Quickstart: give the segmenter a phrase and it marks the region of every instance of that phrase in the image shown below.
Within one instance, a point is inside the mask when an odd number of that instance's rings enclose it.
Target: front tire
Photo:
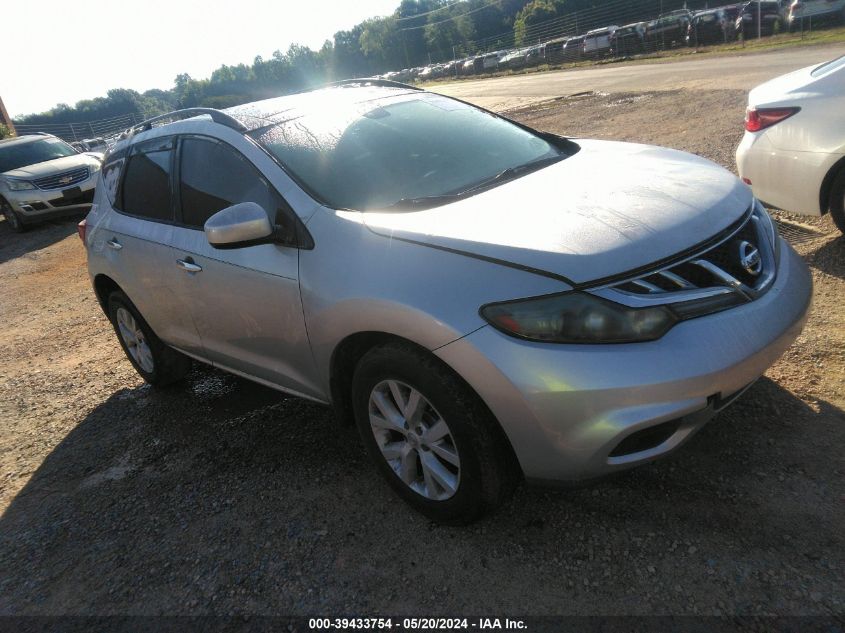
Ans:
[[[164,386],[182,379],[190,371],[191,363],[189,358],[167,346],[158,338],[126,295],[118,290],[109,294],[108,305],[108,314],[119,341],[127,357],[141,377],[148,383],[157,386]]]
[[[3,200],[0,203],[0,209],[7,222],[12,230],[17,233],[21,233],[25,231],[26,227],[20,218],[11,207],[7,201]]]
[[[364,445],[382,475],[396,492],[415,509],[436,522],[447,524],[466,524],[498,506],[512,494],[521,474],[505,437],[494,418],[479,399],[457,375],[435,358],[408,344],[392,343],[370,350],[359,362],[353,378],[352,393],[356,423]]]

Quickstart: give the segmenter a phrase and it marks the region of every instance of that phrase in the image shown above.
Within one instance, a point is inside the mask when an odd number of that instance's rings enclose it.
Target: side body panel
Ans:
[[[202,230],[180,226],[173,229],[171,241],[177,260],[190,260],[201,267],[201,272],[188,272],[179,268],[178,290],[187,298],[203,344],[205,357],[215,365],[317,400],[326,401],[326,395],[318,386],[304,319],[299,288],[299,249],[271,244],[224,250],[211,247]],[[306,217],[314,211],[314,204],[301,193],[266,154],[240,134],[224,128],[215,130],[213,137],[222,140],[246,158],[263,175],[297,212]]]
[[[175,255],[170,245],[174,228],[172,225],[148,221],[124,215],[113,210],[98,186],[95,204],[87,219],[88,265],[92,280],[99,274],[105,275],[114,281],[136,306],[157,335],[167,343],[196,356],[203,356],[201,341],[193,321],[190,307],[177,285],[178,279],[175,273]]]
[[[193,274],[180,269],[178,289],[189,301],[194,320],[202,339],[206,358],[217,366],[260,379],[311,398],[326,400],[325,394],[316,383],[313,359],[309,345],[300,297],[298,277],[299,250],[271,244],[228,250],[217,250],[209,245],[203,232],[181,227],[174,230],[174,252],[179,259],[189,259],[203,269]]]

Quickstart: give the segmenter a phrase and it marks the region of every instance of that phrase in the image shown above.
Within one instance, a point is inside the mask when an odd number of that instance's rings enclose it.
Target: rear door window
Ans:
[[[158,139],[135,146],[129,158],[121,192],[121,210],[128,214],[159,221],[173,221],[172,189],[171,180],[174,149],[174,143],[172,138],[167,139]]]
[[[272,220],[284,205],[282,198],[260,173],[245,157],[228,145],[211,139],[187,137],[181,141],[180,188],[181,222],[189,227],[201,229],[209,218],[218,211],[241,202],[255,202],[263,208]]]

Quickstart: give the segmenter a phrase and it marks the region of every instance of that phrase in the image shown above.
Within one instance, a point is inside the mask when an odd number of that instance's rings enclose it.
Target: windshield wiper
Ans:
[[[377,210],[378,211],[405,210],[423,210],[443,205],[460,199],[465,196],[462,191],[461,193],[429,196],[418,197],[414,198],[402,198],[387,206]]]
[[[566,157],[562,155],[558,155],[540,159],[521,165],[504,169],[494,176],[475,185],[456,195],[463,195],[480,190],[540,169],[546,166],[562,160]]]
[[[504,169],[492,177],[456,193],[412,198],[403,198],[379,210],[379,211],[402,210],[420,210],[429,209],[462,199],[479,191],[503,182],[513,179],[564,159],[566,155],[558,155],[539,159],[522,165]]]

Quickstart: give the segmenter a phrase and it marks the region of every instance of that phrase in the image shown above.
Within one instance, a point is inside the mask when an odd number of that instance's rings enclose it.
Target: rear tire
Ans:
[[[20,218],[11,207],[8,202],[4,200],[0,200],[0,210],[5,218],[11,229],[13,231],[17,233],[21,233],[25,231],[26,227]]]
[[[845,169],[841,169],[833,183],[829,201],[829,211],[835,225],[845,235]]]
[[[158,338],[137,309],[123,292],[115,291],[108,296],[108,314],[118,339],[127,357],[141,377],[148,383],[157,386],[164,386],[182,379],[190,370],[192,360],[166,345]]]
[[[356,424],[365,447],[382,475],[396,492],[415,509],[432,520],[443,524],[465,524],[496,508],[512,494],[519,481],[521,473],[506,438],[490,412],[462,380],[437,359],[409,344],[391,343],[371,350],[358,362],[353,378],[352,393]]]

